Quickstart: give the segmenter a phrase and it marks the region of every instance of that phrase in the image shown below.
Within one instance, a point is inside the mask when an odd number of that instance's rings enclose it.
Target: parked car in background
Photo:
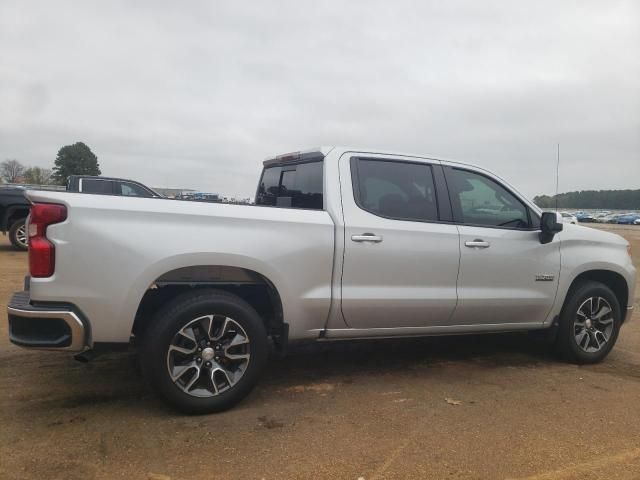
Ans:
[[[25,222],[30,211],[30,203],[25,197],[25,192],[29,190],[50,190],[54,188],[61,189],[65,187],[24,185],[24,186],[0,187],[0,230],[4,235],[8,234],[11,243],[17,250],[27,250],[28,246]],[[136,181],[126,179],[107,177],[71,175],[67,183],[66,191],[71,192],[151,198],[162,198],[162,196],[148,187]]]
[[[578,222],[585,223],[592,223],[596,221],[592,214],[585,212],[579,211],[581,212],[576,212],[574,215],[578,221]]]
[[[181,199],[186,200],[193,201],[206,202],[219,203],[223,201],[218,193],[195,192],[181,197]]]
[[[25,189],[20,187],[2,187],[0,190],[0,229],[4,235],[9,235],[9,239],[14,248],[21,250],[27,250],[27,233],[25,227],[25,221],[29,213],[30,207],[30,202],[24,197]]]
[[[594,217],[595,222],[601,223],[605,223],[605,220],[610,214],[611,216],[611,212],[606,211],[604,212],[599,212],[593,215]]]
[[[562,220],[565,223],[576,224],[578,223],[578,219],[573,214],[566,212],[561,212]]]
[[[621,214],[614,213],[610,213],[608,214],[603,216],[596,219],[598,223],[616,223],[617,219],[620,215]]]
[[[640,225],[640,218],[639,218],[634,221],[634,225]]]
[[[624,214],[626,215],[622,215],[617,218],[617,223],[620,224],[635,224],[636,220],[640,219],[640,214]]]
[[[544,212],[499,177],[481,167],[424,157],[333,147],[272,157],[264,162],[254,206],[111,196],[92,196],[63,192],[28,191],[26,195],[33,203],[29,231],[30,279],[25,280],[26,290],[15,294],[8,305],[9,340],[23,347],[77,352],[86,362],[91,350],[135,343],[143,371],[155,390],[174,406],[191,413],[219,412],[236,404],[254,388],[269,358],[269,339],[282,352],[289,341],[312,341],[545,330],[566,359],[579,363],[595,363],[607,357],[634,302],[635,272],[626,239],[612,233],[563,223],[556,212]]]
[[[68,180],[67,185],[67,191],[72,192],[113,195],[138,197],[149,198],[163,198],[163,196],[155,191],[139,182],[132,180],[119,178],[98,176],[91,176],[71,175]]]

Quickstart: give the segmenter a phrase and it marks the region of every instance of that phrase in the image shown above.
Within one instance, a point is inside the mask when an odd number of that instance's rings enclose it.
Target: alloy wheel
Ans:
[[[250,360],[250,348],[249,337],[241,326],[234,320],[223,315],[211,314],[196,318],[190,321],[175,334],[169,346],[167,354],[167,368],[171,379],[178,388],[190,395],[197,397],[212,397],[229,390],[243,377]]]
[[[588,353],[594,353],[600,351],[609,341],[613,332],[614,324],[613,309],[607,300],[601,297],[588,297],[580,306],[577,311],[574,323],[574,335],[576,343],[582,350]]]
[[[27,224],[23,223],[16,229],[16,234],[15,236],[16,240],[22,247],[27,248],[28,246],[27,232],[26,225]]]

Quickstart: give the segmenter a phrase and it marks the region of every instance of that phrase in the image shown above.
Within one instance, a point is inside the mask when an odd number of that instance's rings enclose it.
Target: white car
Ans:
[[[560,215],[562,216],[562,220],[564,223],[577,224],[578,224],[578,220],[577,219],[573,214],[566,212],[561,212]]]
[[[558,213],[543,211],[499,177],[477,166],[425,157],[337,147],[281,155],[265,161],[258,185],[255,206],[45,191],[27,191],[32,206],[28,228],[30,277],[23,292],[15,293],[8,306],[10,341],[21,347],[73,351],[86,361],[92,352],[120,345],[139,347],[141,365],[152,386],[171,404],[187,412],[213,412],[232,407],[252,390],[267,362],[270,338],[280,351],[290,342],[545,330],[565,357],[577,363],[598,363],[611,351],[634,300],[636,274],[625,239],[613,233],[561,223]]]

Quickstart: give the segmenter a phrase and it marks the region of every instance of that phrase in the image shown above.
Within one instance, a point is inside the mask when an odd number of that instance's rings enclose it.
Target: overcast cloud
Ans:
[[[99,158],[103,174],[137,179],[152,186],[185,187],[228,194],[252,196],[263,157],[318,145],[353,145],[424,154],[476,163],[499,173],[528,195],[554,192],[555,144],[561,143],[561,190],[640,187],[640,1],[508,1],[262,2],[139,2],[119,1],[89,2],[2,0],[0,7],[0,159],[15,158],[26,164],[50,167],[60,146],[84,140]]]

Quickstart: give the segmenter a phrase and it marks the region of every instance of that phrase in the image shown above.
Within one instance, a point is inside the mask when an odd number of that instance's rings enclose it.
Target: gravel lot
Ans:
[[[616,348],[603,364],[581,367],[557,362],[538,341],[525,334],[422,339],[312,345],[299,348],[285,359],[273,356],[263,382],[242,404],[228,413],[205,416],[182,416],[170,410],[150,393],[140,376],[133,353],[102,356],[85,366],[64,354],[23,350],[8,344],[5,319],[0,324],[0,478],[5,479],[160,479],[277,478],[398,479],[415,478],[640,479],[640,316],[637,308],[633,318],[624,326]],[[27,254],[11,250],[5,237],[0,237],[0,307],[3,317],[9,295],[20,288],[27,266]],[[633,242],[635,263],[640,266],[640,228],[609,227]]]

